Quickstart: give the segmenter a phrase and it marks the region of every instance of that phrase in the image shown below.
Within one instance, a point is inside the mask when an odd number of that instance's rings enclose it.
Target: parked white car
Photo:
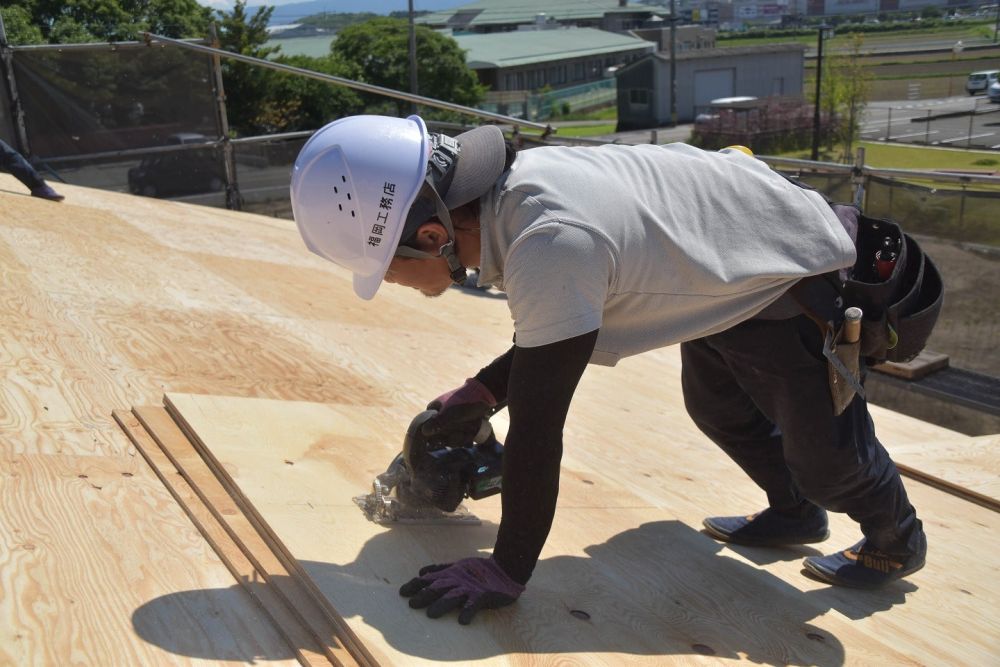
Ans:
[[[1000,103],[1000,81],[992,83],[988,90],[988,96],[990,101],[996,103]]]
[[[1000,80],[1000,70],[986,70],[971,73],[967,79],[966,88],[969,95],[975,95],[981,93],[985,93],[989,90],[990,86]]]

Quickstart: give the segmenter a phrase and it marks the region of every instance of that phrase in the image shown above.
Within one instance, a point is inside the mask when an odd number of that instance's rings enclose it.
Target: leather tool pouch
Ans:
[[[860,354],[871,364],[886,361],[903,362],[915,357],[925,346],[943,305],[943,284],[937,268],[915,240],[892,221],[872,218],[861,214],[858,219],[857,261],[843,287],[844,307],[859,306],[863,312]],[[895,265],[888,277],[880,278],[875,267],[875,255],[887,237],[899,249]]]
[[[827,358],[828,378],[833,404],[834,415],[840,415],[847,407],[857,393],[864,394],[861,388],[860,349],[861,345],[860,340],[850,343],[843,341],[844,325],[834,334],[832,328],[828,329],[824,341],[823,355]]]
[[[844,340],[842,286],[836,274],[827,274],[802,279],[788,291],[801,309],[817,326],[823,336],[822,354],[827,360],[828,380],[834,415],[840,415],[857,395],[865,396],[862,384],[860,355],[861,345],[860,340],[849,343]]]

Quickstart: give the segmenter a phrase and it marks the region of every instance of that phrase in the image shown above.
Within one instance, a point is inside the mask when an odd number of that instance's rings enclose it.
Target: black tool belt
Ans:
[[[858,207],[848,204],[835,204],[815,188],[795,178],[782,174],[790,182],[801,188],[818,192],[833,209],[850,208],[858,223],[856,239],[857,259],[846,280],[841,281],[836,274],[806,278],[789,291],[808,316],[837,328],[841,326],[844,310],[854,305],[863,311],[860,354],[871,364],[887,361],[904,362],[916,356],[924,348],[936,322],[943,303],[943,283],[937,267],[912,236],[903,232],[899,224],[891,220],[872,218],[862,213]],[[896,255],[890,272],[885,265],[879,266],[878,254],[886,244],[887,240]]]
[[[898,224],[889,220],[871,218],[861,213],[859,221],[856,262],[843,286],[844,307],[857,306],[863,310],[860,354],[875,363],[886,361],[902,362],[913,358],[924,348],[936,322],[943,304],[943,283],[937,267],[912,236],[903,232]],[[884,277],[879,275],[876,256],[888,237],[898,250],[890,273]]]
[[[893,221],[868,217],[857,211],[857,260],[844,281],[837,272],[805,278],[788,290],[804,313],[816,323],[824,336],[823,354],[829,361],[830,384],[835,414],[840,414],[857,394],[864,395],[861,383],[860,357],[869,365],[887,361],[902,362],[913,358],[924,348],[936,322],[943,303],[943,284],[938,269],[916,240],[906,233]],[[849,344],[844,339],[844,311],[854,305],[863,311],[860,340]]]

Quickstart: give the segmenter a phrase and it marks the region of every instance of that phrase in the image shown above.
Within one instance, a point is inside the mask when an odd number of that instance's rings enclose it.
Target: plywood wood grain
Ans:
[[[389,663],[416,664],[450,658],[486,664],[546,664],[568,659],[581,664],[657,663],[670,656],[694,661],[704,655],[798,664],[881,663],[922,664],[931,656],[946,662],[973,663],[996,658],[996,627],[989,615],[989,565],[934,537],[941,536],[985,548],[1000,523],[996,514],[926,488],[914,488],[914,499],[932,510],[926,517],[936,559],[910,581],[875,594],[833,590],[801,576],[799,560],[814,549],[750,550],[722,546],[699,532],[707,493],[693,496],[691,487],[667,488],[662,484],[684,476],[701,476],[704,451],[671,451],[671,467],[684,473],[656,470],[660,490],[626,482],[638,472],[619,463],[615,474],[602,460],[590,467],[579,451],[566,466],[556,523],[528,592],[517,604],[458,632],[445,621],[433,621],[407,608],[395,591],[421,565],[486,552],[492,545],[499,509],[495,497],[471,506],[487,523],[481,527],[382,527],[366,522],[349,498],[367,490],[371,472],[387,462],[397,446],[382,439],[384,410],[357,407],[173,394],[168,396],[170,411],[183,418],[314,580],[373,650],[381,646]],[[736,506],[749,506],[754,496],[732,471],[699,481]],[[833,529],[844,540],[851,530],[850,521],[836,516]],[[944,607],[962,626],[945,627],[939,615]],[[590,616],[585,622],[570,614],[574,609]],[[962,644],[951,641],[953,632],[962,632]],[[574,449],[589,449],[594,443],[576,443]],[[962,575],[953,570],[956,560],[962,562]],[[949,515],[940,521],[934,509]]]
[[[318,641],[308,630],[295,609],[265,579],[266,575],[244,551],[246,547],[229,534],[215,513],[229,508],[218,508],[207,505],[188,481],[188,476],[182,473],[140,421],[131,412],[115,411],[114,417],[157,476],[164,484],[225,565],[278,631],[300,663],[306,667],[342,664],[334,656],[326,656]]]
[[[295,664],[292,653],[210,549],[141,461],[131,461],[129,466],[105,457],[54,455],[4,455],[0,461],[0,574],[1,628],[0,663],[11,665],[56,665],[74,662],[93,664],[236,663],[265,659],[278,664]]]

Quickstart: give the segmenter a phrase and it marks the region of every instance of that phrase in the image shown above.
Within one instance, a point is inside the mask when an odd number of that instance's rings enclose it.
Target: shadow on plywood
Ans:
[[[710,656],[729,659],[741,658],[764,664],[839,665],[847,662],[840,630],[847,630],[858,655],[906,660],[888,645],[854,632],[845,624],[831,631],[829,622],[814,623],[833,608],[848,618],[869,616],[899,605],[915,587],[907,582],[880,592],[855,593],[847,602],[838,592],[825,589],[802,591],[774,575],[730,556],[726,548],[679,521],[654,521],[620,533],[603,543],[588,546],[581,555],[560,555],[540,560],[531,587],[516,605],[502,611],[482,613],[468,628],[457,625],[454,614],[437,620],[428,620],[422,611],[406,609],[406,601],[396,593],[402,579],[382,576],[377,565],[410,544],[418,527],[400,527],[380,533],[365,544],[354,562],[342,565],[309,561],[301,563],[312,579],[352,624],[359,622],[379,633],[397,664],[416,664],[424,660],[466,663],[511,658],[514,664],[535,664],[531,654],[560,654],[579,664],[606,664],[610,653],[634,665],[637,657],[648,657],[650,664],[669,656]],[[209,599],[221,606],[243,592],[235,585],[227,589],[188,591],[159,598],[136,610],[132,620],[139,635],[171,651],[198,658],[231,659],[236,655],[192,654],[147,619],[162,618],[162,606],[188,606],[189,601]],[[476,529],[462,528],[456,541],[472,550],[491,547],[495,526],[487,525]],[[259,656],[268,660],[290,656]]]

